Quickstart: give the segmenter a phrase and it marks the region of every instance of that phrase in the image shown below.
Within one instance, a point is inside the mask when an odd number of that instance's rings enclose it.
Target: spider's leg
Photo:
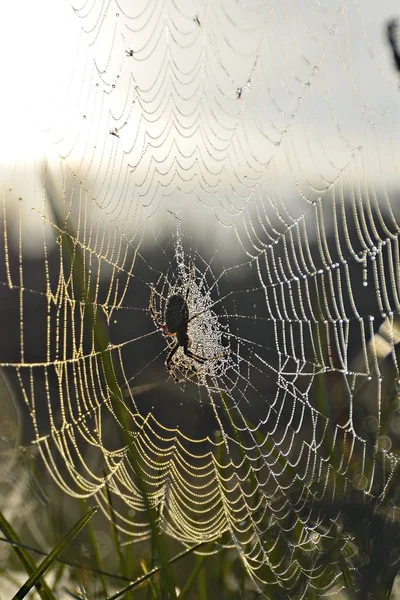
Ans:
[[[153,320],[157,327],[163,331],[167,329],[166,325],[162,323],[159,321],[159,317],[155,309],[154,304],[154,289],[152,285],[150,287],[150,298],[149,307],[151,314]]]
[[[189,349],[187,346],[184,346],[184,353],[191,358],[197,362],[202,363],[200,364],[207,362],[208,359],[197,355],[191,351]]]
[[[150,294],[149,309],[154,322],[158,325],[159,325],[158,316],[154,306],[154,289],[152,285],[150,287]]]
[[[217,360],[224,357],[228,356],[229,354],[228,352],[224,352],[217,355],[206,358],[201,356],[197,355],[189,350],[189,348],[185,347],[184,348],[184,353],[191,358],[201,364],[203,364],[207,362]]]
[[[165,362],[166,366],[169,372],[171,370],[171,366],[170,364],[172,360],[173,357],[178,349],[180,345],[177,342],[176,344],[172,349],[169,354]]]
[[[198,312],[193,315],[188,319],[187,323],[189,323],[194,319],[201,315],[210,310],[210,309],[208,306],[207,308],[203,310]]]
[[[182,375],[182,377],[178,377],[175,372],[172,375],[174,379],[177,383],[181,383],[186,382],[196,376],[198,376],[198,370],[196,369],[192,366],[192,368],[187,370],[185,374]],[[182,373],[181,369],[180,370]]]

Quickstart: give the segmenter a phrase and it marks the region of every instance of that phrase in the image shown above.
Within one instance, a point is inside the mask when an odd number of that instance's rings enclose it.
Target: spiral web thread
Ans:
[[[47,157],[37,196],[44,199],[29,212],[33,196],[18,191],[21,165],[3,166],[3,239],[2,292],[20,311],[14,333],[20,342],[19,357],[11,362],[4,351],[1,366],[16,377],[33,422],[34,440],[50,473],[65,492],[74,496],[94,496],[108,515],[105,481],[114,499],[118,527],[132,541],[151,534],[129,451],[134,447],[151,504],[158,510],[160,528],[187,546],[216,538],[223,546],[236,548],[257,585],[279,585],[290,594],[308,597],[341,588],[341,569],[318,560],[326,542],[340,532],[341,502],[350,494],[379,508],[396,469],[399,426],[397,409],[399,282],[398,161],[393,113],[399,108],[398,79],[384,36],[385,24],[369,18],[373,3],[329,2],[306,6],[290,0],[272,4],[229,2],[94,2],[72,5],[82,33],[73,68],[49,109],[47,132],[57,156]],[[177,340],[163,335],[149,308],[152,288],[157,319],[163,324],[169,296],[179,293],[188,300],[190,349],[207,360],[201,364],[177,350],[170,379],[163,363]],[[30,221],[42,219],[42,282],[32,281],[26,265]],[[34,350],[28,343],[27,309],[34,305],[43,333]],[[350,566],[356,565],[356,550],[344,536],[342,542]],[[189,412],[204,421],[199,433],[186,422]],[[201,235],[208,228],[211,242]]]

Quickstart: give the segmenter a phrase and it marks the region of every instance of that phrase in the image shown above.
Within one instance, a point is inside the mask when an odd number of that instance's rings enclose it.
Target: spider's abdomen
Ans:
[[[167,328],[170,333],[175,333],[182,330],[186,331],[189,315],[188,307],[186,302],[182,295],[178,294],[174,294],[168,299],[165,314],[165,323]]]

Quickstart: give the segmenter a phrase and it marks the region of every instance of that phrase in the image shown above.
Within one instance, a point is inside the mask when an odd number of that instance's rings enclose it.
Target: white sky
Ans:
[[[252,151],[259,152],[259,126],[271,138],[256,158],[274,160],[276,181],[289,198],[296,198],[297,180],[304,193],[305,180],[318,189],[323,179],[335,176],[328,160],[340,166],[351,160],[350,146],[364,148],[363,163],[357,166],[378,182],[393,182],[398,175],[390,141],[399,138],[400,76],[396,74],[385,38],[385,23],[398,9],[397,1],[365,2],[346,3],[330,0],[316,18],[310,3],[278,1],[268,15],[268,38],[264,40],[264,75],[255,72],[241,115]],[[0,183],[25,199],[28,207],[40,205],[42,192],[38,178],[44,154],[67,154],[67,162],[73,168],[91,157],[91,148],[103,140],[102,154],[111,155],[118,143],[119,160],[132,165],[138,160],[141,143],[131,148],[137,132],[140,114],[136,105],[118,139],[108,134],[110,130],[123,124],[117,117],[122,113],[132,75],[126,76],[127,61],[121,66],[119,57],[124,56],[126,47],[140,48],[146,41],[152,53],[151,59],[135,63],[134,79],[144,90],[149,82],[154,82],[156,70],[162,57],[162,44],[154,45],[148,31],[156,38],[163,25],[153,19],[140,31],[141,20],[116,18],[117,4],[111,2],[99,36],[80,32],[81,25],[87,29],[96,25],[101,3],[93,3],[88,18],[83,18],[84,10],[73,11],[69,2],[60,0],[3,2],[0,9],[0,48],[3,91],[0,97]],[[176,21],[182,29],[191,27],[191,15],[198,14],[202,21],[202,35],[220,35],[212,60],[224,62],[226,72],[215,70],[219,81],[211,83],[203,73],[203,86],[220,86],[235,99],[235,89],[246,84],[253,58],[241,57],[224,50],[225,39],[235,42],[243,55],[257,47],[257,34],[261,40],[265,28],[252,36],[234,32],[224,9],[244,28],[256,27],[260,18],[257,12],[248,14],[248,22],[241,22],[240,4],[226,3],[209,5],[194,1],[184,3],[186,15],[179,15]],[[308,90],[304,89],[308,67],[300,55],[293,50],[293,86],[288,93],[281,81],[291,79],[290,66],[285,63],[284,54],[293,48],[293,40],[297,41],[303,53],[312,57],[323,55],[322,63]],[[98,150],[84,183],[100,198],[111,180],[117,198],[123,177],[108,170],[108,183],[100,187],[96,163],[100,161]],[[142,174],[155,166],[152,157],[163,160],[171,146],[172,133],[141,162]],[[169,56],[180,68],[191,66],[201,51],[195,44],[192,50],[177,51]],[[188,155],[198,146],[206,156],[208,146],[199,139],[176,136],[180,150]],[[108,69],[100,79],[100,100],[91,102],[96,91],[92,61]],[[166,112],[141,135],[161,131],[171,113]],[[297,96],[303,98],[302,106],[294,104],[295,118],[289,125],[287,137],[279,139]],[[320,37],[332,23],[332,33],[314,54],[313,35]],[[244,180],[246,169],[240,172],[234,163],[226,174],[228,182],[236,176]],[[329,160],[322,156],[317,140],[318,136],[323,140]],[[135,185],[147,184],[139,170],[133,181]],[[116,73],[122,74],[116,90],[109,94]],[[178,193],[168,203],[174,208],[182,202]],[[134,4],[137,14],[148,3]],[[130,214],[121,213],[122,222],[130,219]],[[274,148],[273,140],[280,140],[280,148]],[[133,22],[138,31],[128,33]],[[215,26],[207,28],[207,17]],[[249,48],[249,41],[254,39],[254,48]],[[174,190],[167,187],[164,191],[167,195]],[[118,208],[117,204],[110,208],[111,214]],[[201,202],[213,201],[206,195]],[[294,37],[283,37],[291,31]]]
[[[3,2],[0,8],[0,36],[1,78],[3,85],[3,92],[0,97],[0,161],[24,160],[28,161],[41,156],[46,149],[45,136],[41,136],[43,127],[41,119],[43,109],[54,92],[55,87],[64,75],[69,76],[79,33],[75,16],[69,4],[61,1],[41,0],[34,2],[27,0],[20,0],[16,2]]]

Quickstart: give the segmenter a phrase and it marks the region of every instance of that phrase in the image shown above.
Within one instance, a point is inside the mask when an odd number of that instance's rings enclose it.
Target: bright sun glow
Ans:
[[[46,142],[42,133],[47,111],[51,106],[51,100],[55,92],[59,92],[59,88],[70,76],[79,31],[73,11],[68,4],[46,0],[34,2],[24,1],[3,3],[0,12],[0,43],[2,92],[0,96],[0,162],[19,161],[31,161],[40,156],[46,151]]]

